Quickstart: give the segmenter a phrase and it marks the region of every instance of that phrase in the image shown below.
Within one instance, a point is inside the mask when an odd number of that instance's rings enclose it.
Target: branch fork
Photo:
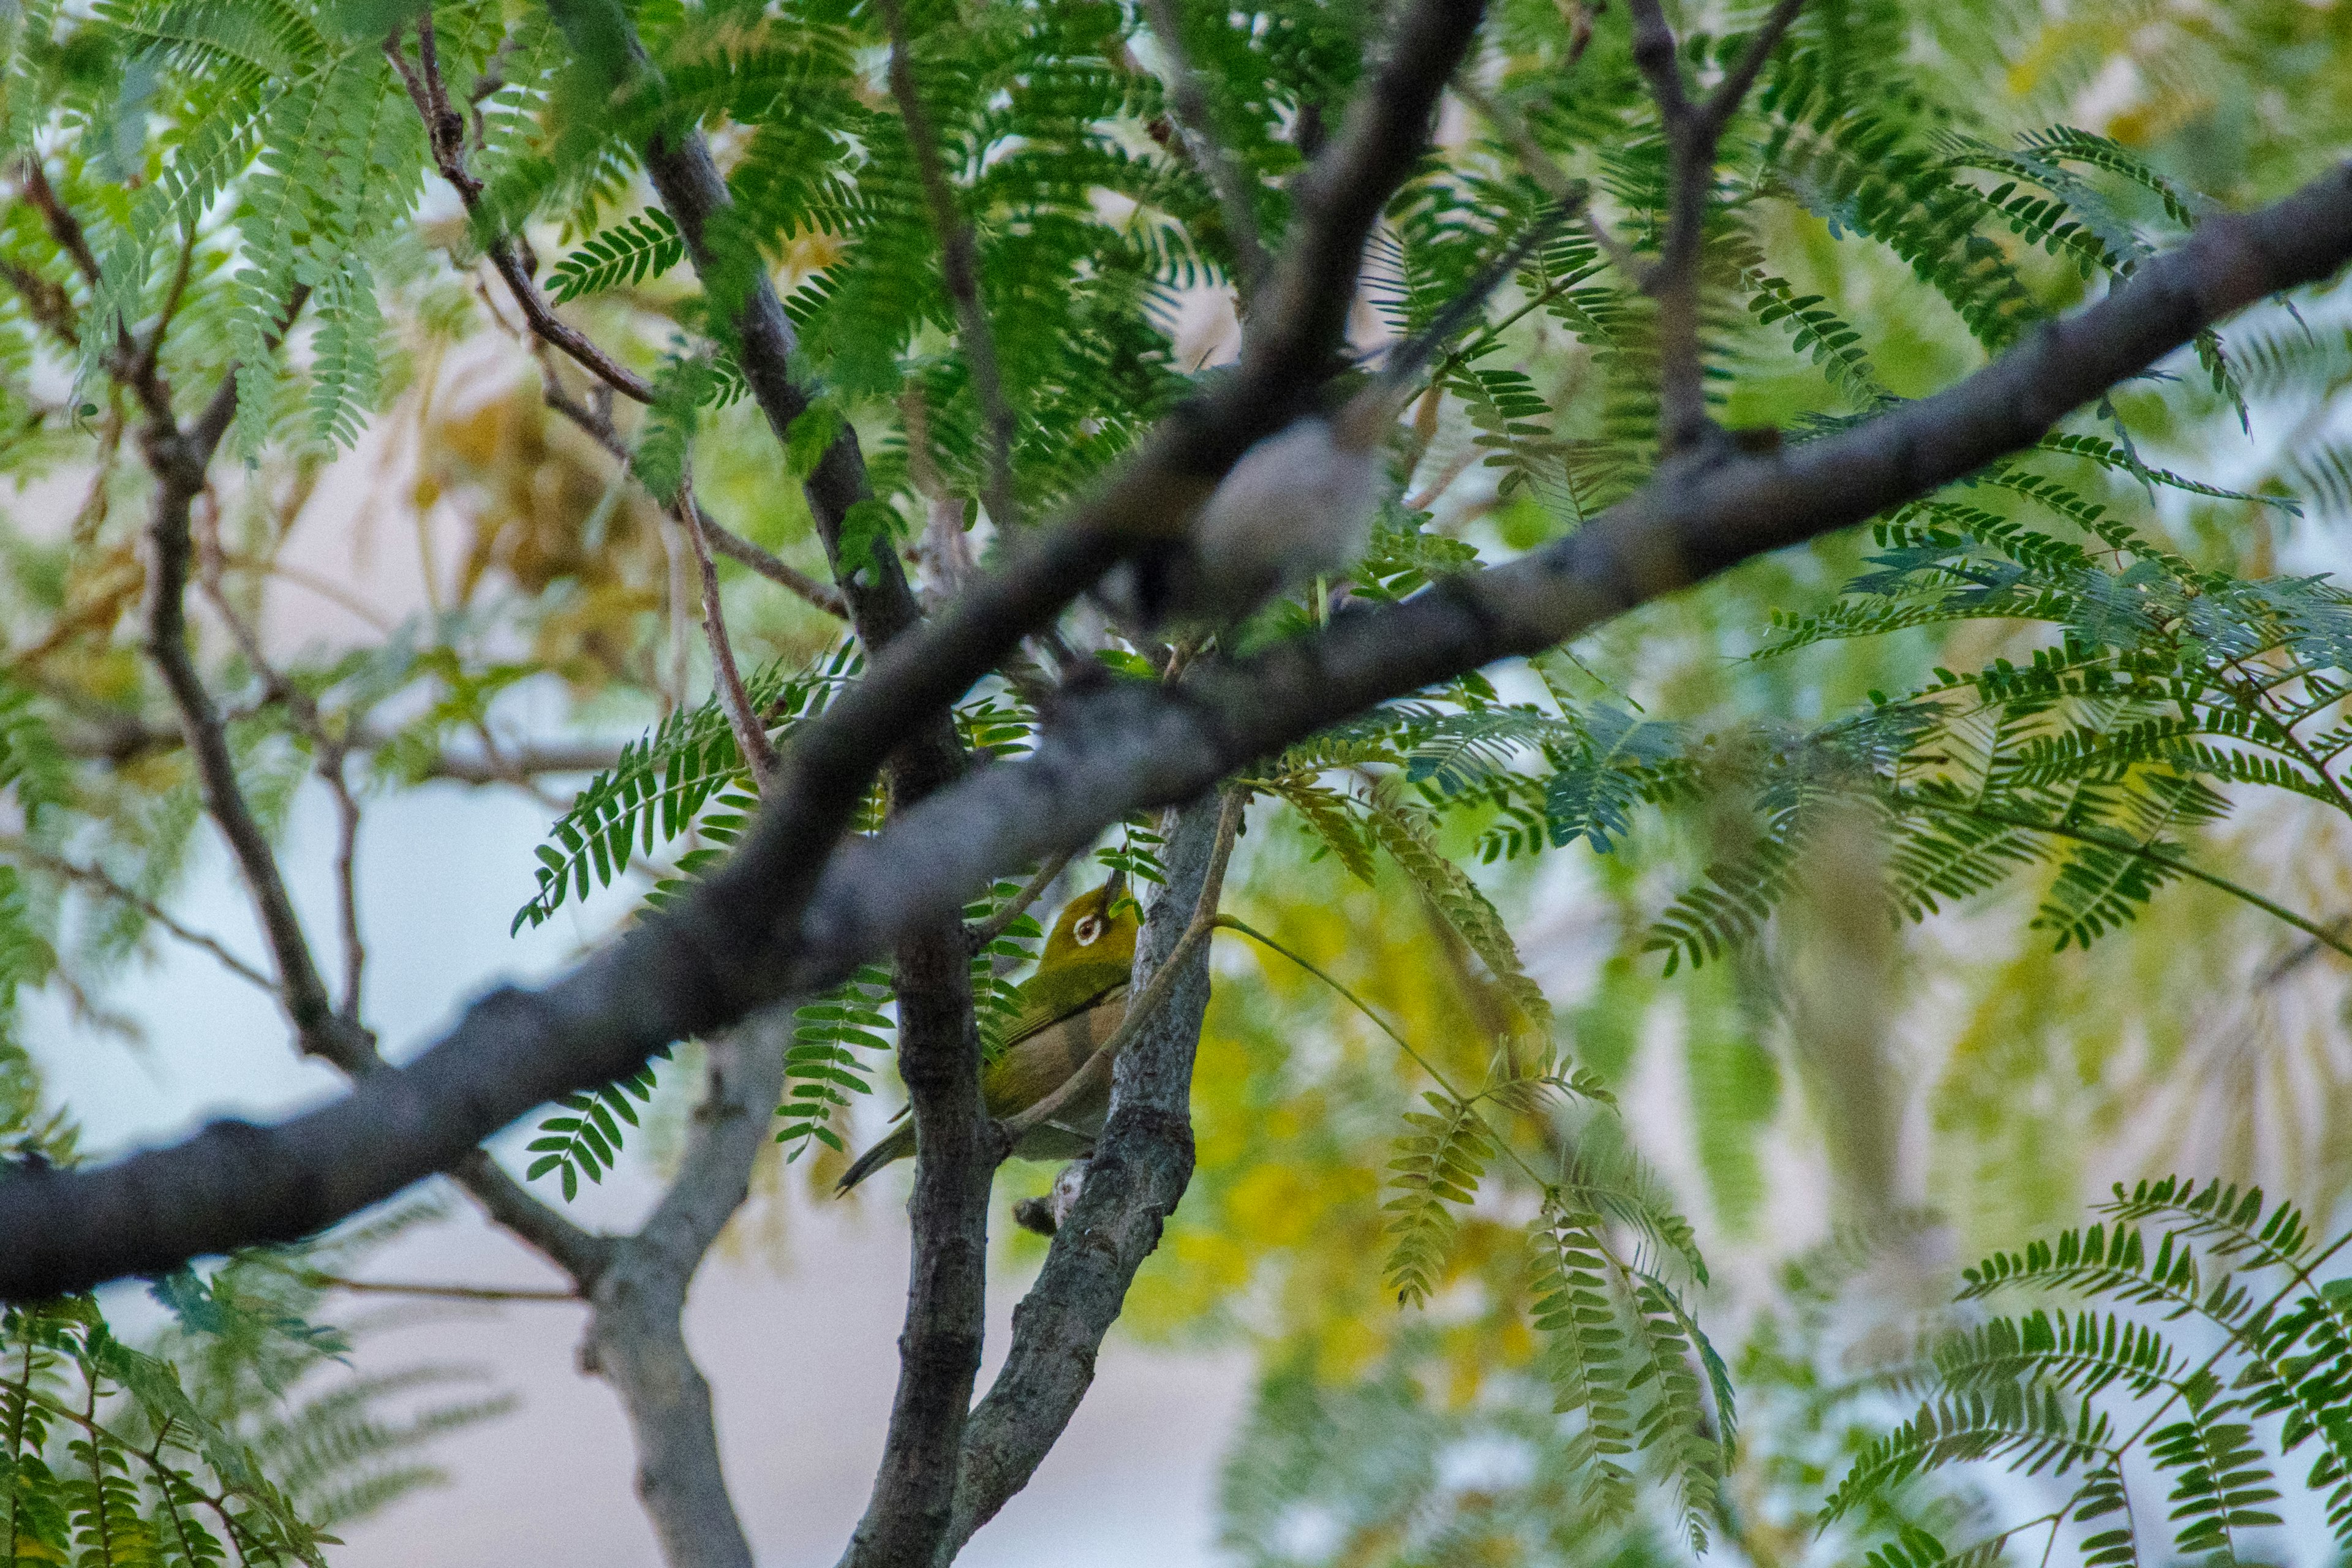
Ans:
[[[1633,57],[1657,102],[1671,152],[1669,218],[1660,257],[1639,277],[1639,286],[1656,302],[1663,447],[1664,456],[1723,446],[1722,433],[1706,410],[1702,346],[1698,337],[1700,263],[1707,206],[1713,195],[1716,161],[1721,135],[1801,9],[1804,0],[1779,0],[1738,61],[1706,98],[1692,100],[1683,79],[1675,36],[1659,0],[1627,0],[1633,21]]]

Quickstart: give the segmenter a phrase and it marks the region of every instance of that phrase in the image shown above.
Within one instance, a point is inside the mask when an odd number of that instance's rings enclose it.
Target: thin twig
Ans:
[[[225,571],[249,572],[276,578],[300,587],[339,606],[375,631],[391,637],[396,627],[384,616],[380,606],[371,605],[352,590],[319,574],[275,559],[252,557],[224,549],[220,559]]]
[[[673,522],[691,550],[699,578],[704,637],[711,653],[715,690],[759,791],[764,795],[772,785],[778,765],[777,754],[744,686],[725,623],[719,580],[708,541],[700,527],[701,513],[688,480],[668,510]]]
[[[1182,40],[1176,0],[1147,0],[1146,12],[1152,32],[1159,40],[1170,77],[1170,103],[1176,125],[1214,192],[1235,256],[1238,270],[1234,280],[1243,315],[1246,315],[1255,289],[1270,264],[1257,225],[1253,199],[1255,179],[1215,132],[1212,107],[1201,78],[1193,69]]]
[[[975,952],[982,952],[1005,932],[1067,867],[1078,852],[1074,848],[1048,857],[1036,872],[1013,898],[987,920],[968,929],[968,942]]]
[[[69,348],[78,348],[80,343],[77,314],[69,294],[64,287],[15,261],[0,258],[0,279],[5,280],[23,300],[28,315]]]
[[[200,588],[249,664],[262,679],[270,699],[284,705],[314,749],[314,771],[331,791],[338,814],[338,837],[334,862],[338,893],[338,916],[343,960],[341,999],[337,1011],[345,1023],[357,1029],[361,1010],[361,990],[366,958],[358,913],[356,845],[362,814],[348,777],[349,739],[327,721],[315,699],[269,661],[257,632],[234,607],[221,585],[225,558],[218,537],[216,519],[210,519],[195,539]]]
[[[129,889],[98,867],[81,864],[40,847],[19,837],[0,838],[0,854],[90,889],[104,897],[128,907],[179,941],[206,952],[231,973],[273,995],[278,994],[278,985],[269,976],[236,956],[216,939],[182,924],[154,901]]]
[[[1570,175],[1541,145],[1520,116],[1480,88],[1466,71],[1456,76],[1451,90],[1490,121],[1521,161],[1530,177],[1546,195],[1566,205],[1582,205],[1588,192],[1585,184]]]
[[[1739,62],[1727,75],[1705,104],[1702,112],[1717,137],[1748,96],[1763,68],[1801,11],[1805,0],[1780,0],[1751,39]]]
[[[988,439],[985,505],[997,528],[1010,532],[1020,523],[1011,467],[1016,424],[1003,390],[996,343],[981,299],[977,247],[972,226],[961,212],[941,158],[939,142],[920,99],[912,73],[910,41],[900,0],[878,0],[891,42],[887,76],[891,92],[900,113],[942,257],[943,281],[954,309],[971,383]]]
[[[2274,987],[2325,950],[2326,942],[2315,937],[2299,943],[2278,957],[2257,974],[2252,983],[2252,989],[2259,991]],[[2352,927],[2352,916],[2340,916],[2323,923],[2329,932],[2340,935]]]
[[[426,126],[436,168],[457,194],[468,219],[478,220],[485,184],[467,168],[464,121],[451,108],[438,68],[430,14],[418,17],[420,63],[413,66],[401,47],[398,29],[382,46]],[[484,252],[503,280],[534,334],[573,360],[607,386],[635,402],[649,405],[655,400],[650,384],[614,360],[586,336],[556,316],[534,284],[526,253],[518,237],[500,235],[488,243]]]
[[[695,497],[692,501],[697,521],[711,548],[792,592],[818,609],[837,617],[846,618],[849,607],[838,590],[796,569],[718,521]],[[631,461],[631,452],[607,413],[572,395],[562,384],[546,342],[526,338],[541,370],[543,401],[625,467]]]
[[[42,216],[44,226],[94,292],[100,288],[101,272],[79,218],[53,189],[38,154],[27,152],[18,162],[24,193]],[[110,370],[132,392],[151,423],[168,424],[173,419],[170,391],[151,358],[142,360],[126,322],[115,322],[115,343],[108,361]]]
[[[305,1270],[299,1277],[307,1286],[361,1294],[378,1294],[481,1302],[547,1302],[585,1304],[587,1299],[580,1289],[508,1287],[487,1287],[419,1282],[364,1280]]]
[[[149,382],[155,375],[164,338],[184,303],[193,271],[193,259],[199,235],[193,221],[185,227],[175,262],[173,274],[154,325],[134,357],[128,377],[135,384]]]
[[[1589,209],[1589,185],[1569,174],[1542,146],[1519,115],[1477,86],[1465,72],[1453,85],[1454,92],[1487,119],[1515,153],[1541,190],[1565,205],[1585,208],[1581,218],[1587,233],[1629,281],[1641,288],[1651,271],[1621,239],[1608,230]]]
[[[910,378],[898,399],[907,447],[908,477],[925,505],[925,522],[917,552],[928,574],[926,585],[934,600],[943,600],[961,591],[975,566],[966,534],[968,510],[966,500],[951,492],[938,467],[931,440],[928,405],[920,384]]]
[[[25,193],[43,216],[44,224],[86,283],[94,287],[100,282],[100,269],[79,219],[58,195],[38,156],[28,152],[19,162]]]
[[[1226,865],[1250,792],[1244,785],[1230,786],[1222,805],[1208,871],[1190,924],[1140,994],[1129,1004],[1117,1030],[1097,1049],[1085,1065],[1049,1095],[1003,1122],[1008,1150],[1036,1127],[1046,1123],[1080,1096],[1103,1089],[1118,1055],[1139,1036],[1173,987],[1193,949],[1207,939],[1217,923],[1217,908]]]
[[[667,676],[655,675],[658,718],[664,720],[687,706],[689,663],[689,553],[676,522],[676,511],[665,506],[663,514],[674,525],[658,531],[665,562],[665,606],[668,635]],[[611,505],[619,489],[628,483],[629,473],[625,470],[612,477],[603,505]]]
[[[838,590],[788,564],[761,546],[719,523],[696,500],[692,510],[698,528],[712,548],[829,615],[845,618],[849,611]]]

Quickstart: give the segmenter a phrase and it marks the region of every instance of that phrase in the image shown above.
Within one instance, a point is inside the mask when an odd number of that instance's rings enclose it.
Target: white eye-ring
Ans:
[[[1101,933],[1101,924],[1097,917],[1090,915],[1081,919],[1073,928],[1073,935],[1078,945],[1091,945]]]

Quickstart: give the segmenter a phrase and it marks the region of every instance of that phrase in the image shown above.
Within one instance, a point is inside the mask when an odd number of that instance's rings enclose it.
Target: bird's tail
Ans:
[[[910,1121],[897,1127],[870,1148],[849,1166],[836,1184],[836,1195],[845,1194],[881,1167],[913,1154],[915,1151],[914,1129]]]

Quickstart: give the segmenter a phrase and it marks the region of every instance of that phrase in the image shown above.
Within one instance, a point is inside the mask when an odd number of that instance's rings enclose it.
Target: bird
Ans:
[[[1053,925],[1034,973],[1018,987],[1019,1008],[982,1071],[982,1097],[989,1116],[1003,1120],[1038,1103],[1079,1070],[1111,1037],[1123,1019],[1139,931],[1137,906],[1126,894],[1124,875],[1116,870],[1102,886],[1078,895],[1063,909]],[[1013,1152],[1029,1160],[1073,1159],[1089,1152],[1108,1109],[1108,1084],[1100,1091],[1080,1095],[1055,1118],[1031,1130]],[[836,1184],[836,1194],[846,1194],[879,1168],[915,1153],[915,1128],[902,1109],[898,1124],[848,1167]]]
[[[1423,331],[1390,351],[1373,381],[1331,413],[1307,413],[1248,447],[1202,505],[1183,542],[1128,563],[1106,584],[1106,601],[1116,614],[1149,629],[1170,622],[1215,626],[1239,621],[1277,595],[1319,575],[1338,573],[1358,559],[1369,545],[1386,479],[1386,444],[1422,374],[1440,346],[1480,313],[1487,297],[1555,227],[1564,214],[1550,212],[1530,226],[1473,279]]]

